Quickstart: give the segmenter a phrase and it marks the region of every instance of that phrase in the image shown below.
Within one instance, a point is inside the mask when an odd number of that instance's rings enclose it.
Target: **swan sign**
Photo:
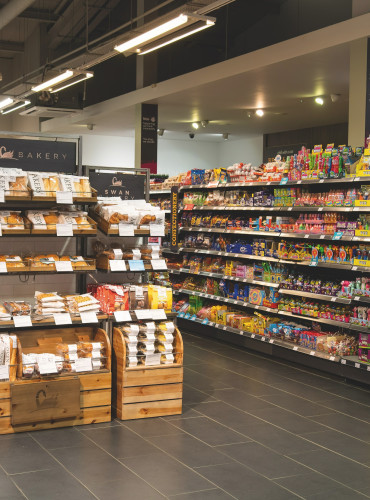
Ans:
[[[32,140],[8,138],[0,138],[0,167],[13,168],[21,168],[28,171],[61,172],[71,174],[76,172],[76,142],[66,142],[39,140]]]
[[[109,197],[120,197],[125,200],[145,199],[145,183],[146,175],[138,175],[115,173],[103,173],[90,171],[89,176],[90,182],[92,187],[97,190],[98,196]]]

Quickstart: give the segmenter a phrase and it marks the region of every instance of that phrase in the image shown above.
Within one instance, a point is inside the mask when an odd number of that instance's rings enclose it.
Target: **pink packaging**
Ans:
[[[359,346],[362,347],[370,347],[370,334],[364,333],[360,333],[359,342]]]

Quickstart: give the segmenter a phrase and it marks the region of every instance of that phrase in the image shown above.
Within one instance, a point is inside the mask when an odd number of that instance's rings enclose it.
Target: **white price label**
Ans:
[[[56,227],[56,232],[57,236],[64,237],[74,236],[73,235],[73,228],[72,224],[58,224],[57,222]]]
[[[59,272],[73,272],[72,263],[69,261],[56,261],[55,263],[56,271]]]
[[[135,226],[131,224],[124,224],[120,223],[118,226],[119,234],[119,236],[125,236],[130,237],[135,235]]]
[[[265,339],[267,338],[263,337],[260,339],[264,342],[267,340]]]
[[[341,364],[346,365],[346,360],[345,359],[341,359]]]
[[[58,325],[72,324],[72,320],[70,314],[68,313],[54,313],[53,315],[55,324]]]
[[[0,380],[5,380],[9,379],[9,365],[7,364],[5,365],[0,365]]]
[[[27,316],[13,316],[14,326],[17,327],[32,327],[32,325],[31,316]]]
[[[355,363],[355,368],[360,368],[361,364],[360,366],[360,363]]]
[[[7,273],[7,269],[6,262],[0,262],[0,273]]]
[[[128,322],[132,321],[132,318],[129,311],[114,311],[114,315],[116,323],[117,322]]]
[[[256,335],[255,334],[251,334],[251,338],[255,338]]]
[[[91,358],[78,358],[77,360],[76,358],[75,364],[76,372],[79,372],[92,371],[92,365]]]
[[[0,203],[4,203],[5,201],[5,194],[4,190],[0,190]]]
[[[329,359],[331,361],[335,361],[335,356],[330,356]]]
[[[44,360],[46,361],[39,361],[38,363],[39,371],[41,375],[45,375],[55,373],[57,373],[57,369],[55,361],[48,361]]]
[[[359,301],[360,299],[360,297],[359,296],[355,296],[354,299],[355,301]]]
[[[158,224],[150,224],[150,236],[157,237],[161,237],[165,236],[165,229],[164,225]]]
[[[98,320],[96,312],[92,311],[87,311],[83,312],[80,312],[81,322],[84,323],[98,323]]]
[[[56,194],[56,202],[59,204],[73,204],[73,197],[72,192],[68,191],[57,191]]]
[[[151,260],[152,269],[155,270],[166,270],[167,268],[167,267],[165,259],[154,259],[156,260]]]
[[[155,353],[151,354],[147,354],[146,357],[145,361],[145,365],[150,366],[159,365],[160,363],[160,361],[161,353]]]
[[[298,351],[299,347],[298,346],[294,346],[293,349],[294,351]]]
[[[270,339],[269,342],[271,344],[275,343],[274,342],[274,339]]]
[[[2,226],[0,222],[0,236],[2,236]]]
[[[140,310],[136,310],[134,311],[138,320],[148,319],[152,319],[152,310],[148,309],[144,309]]]
[[[311,352],[310,350],[310,355],[313,356],[315,356],[316,351],[312,350]]]
[[[151,309],[152,315],[152,319],[154,320],[158,320],[167,319],[167,317],[164,309],[153,309],[152,311]]]
[[[123,256],[123,253],[121,249],[119,248],[114,248],[113,251],[114,255],[114,259],[117,260],[121,260]]]
[[[121,260],[110,260],[109,263],[110,270],[113,272],[126,272],[126,265],[125,261]]]

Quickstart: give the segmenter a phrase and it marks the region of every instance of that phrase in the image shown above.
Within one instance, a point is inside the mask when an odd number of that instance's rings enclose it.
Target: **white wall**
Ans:
[[[219,167],[219,150],[220,144],[216,142],[210,142],[191,140],[168,140],[159,138],[158,145],[158,174],[167,174],[170,176],[196,168],[203,169]]]
[[[128,137],[91,135],[82,135],[82,161],[83,165],[98,166],[110,166],[117,167],[134,168],[134,138]]]
[[[263,154],[263,135],[256,135],[237,140],[232,140],[224,141],[220,144],[219,155],[219,166],[228,166],[238,162],[251,163],[256,166],[262,164]]]

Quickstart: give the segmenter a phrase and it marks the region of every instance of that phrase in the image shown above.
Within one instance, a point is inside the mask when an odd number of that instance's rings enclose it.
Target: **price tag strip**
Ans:
[[[71,261],[56,261],[55,263],[56,271],[59,272],[73,272],[72,264]]]
[[[116,323],[117,322],[130,322],[133,320],[129,311],[114,311],[114,315]]]
[[[62,237],[68,237],[73,236],[73,228],[72,224],[58,224],[57,222],[56,227],[56,232],[57,236]]]
[[[110,271],[115,272],[127,272],[126,268],[126,264],[124,260],[109,260],[109,263]]]

